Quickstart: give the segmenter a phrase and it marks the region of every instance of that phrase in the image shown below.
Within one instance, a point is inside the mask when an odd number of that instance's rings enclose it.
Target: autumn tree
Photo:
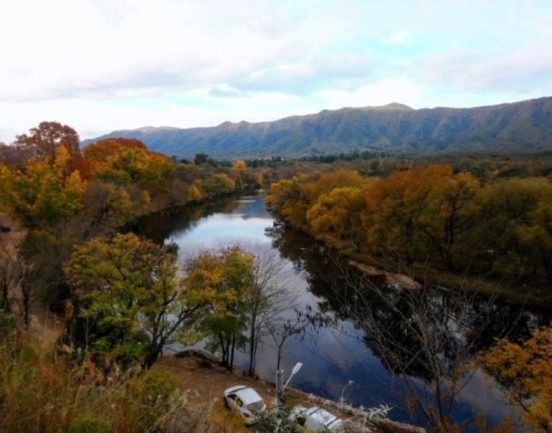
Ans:
[[[474,198],[480,187],[479,181],[472,175],[468,173],[461,173],[453,174],[451,167],[449,174],[443,178],[442,191],[441,189],[440,198],[441,205],[439,211],[439,215],[441,222],[441,230],[432,235],[429,235],[436,245],[441,256],[450,269],[454,269],[456,265],[456,253],[466,253],[456,246],[462,241],[461,236],[473,228],[476,222],[470,211]]]
[[[283,219],[295,226],[301,228],[307,228],[307,212],[316,202],[321,195],[331,193],[332,189],[343,187],[352,187],[361,188],[367,181],[357,171],[351,170],[336,170],[331,172],[297,176],[292,179],[284,179],[271,185],[270,193],[267,197],[267,203],[275,210],[280,213]]]
[[[234,160],[232,164],[232,168],[238,170],[243,170],[247,168],[247,165],[245,161],[243,160]]]
[[[123,185],[102,179],[93,179],[88,185],[83,195],[83,205],[79,215],[80,222],[79,227],[86,231],[86,235],[92,235],[99,234],[108,230],[114,230],[123,225],[137,216],[146,213],[151,202],[151,198],[148,193],[135,185]]]
[[[552,327],[533,330],[532,337],[521,343],[516,343],[503,339],[498,340],[494,347],[481,354],[480,358],[485,369],[505,386],[509,400],[524,411],[523,419],[538,433],[552,433]]]
[[[41,122],[38,127],[32,128],[28,134],[24,134],[17,136],[15,143],[16,146],[26,147],[32,151],[32,156],[39,159],[44,159],[52,161],[56,158],[56,153],[59,146],[64,146],[70,156],[80,155],[80,140],[76,131],[67,125],[63,125],[58,122]]]
[[[364,226],[366,230],[368,248],[399,260],[404,258],[409,264],[415,260],[422,261],[428,259],[432,253],[433,245],[427,234],[433,233],[440,228],[441,224],[439,220],[440,192],[443,179],[449,175],[451,169],[447,166],[430,166],[426,167],[418,167],[405,171],[394,172],[386,178],[380,180],[367,190],[367,209],[364,220]]]
[[[12,168],[24,169],[26,163],[31,157],[31,152],[25,149],[20,146],[12,145],[7,145],[3,143],[0,143],[0,164],[4,164]]]
[[[197,185],[202,194],[206,196],[214,196],[218,194],[222,194],[227,193],[234,191],[236,185],[234,180],[229,176],[225,173],[215,173],[197,181]]]
[[[7,212],[28,227],[38,227],[53,223],[72,215],[81,207],[81,200],[85,186],[78,171],[74,171],[66,178],[64,171],[69,161],[69,154],[64,146],[58,146],[53,162],[45,160],[31,160],[25,170],[11,169],[5,166],[0,166],[0,204]]]
[[[301,188],[301,179],[297,178],[291,179],[284,179],[271,185],[270,192],[266,199],[266,203],[286,221],[296,227],[300,228],[306,225],[305,216],[310,204],[308,199],[303,192]]]
[[[83,150],[85,156],[90,162],[97,177],[113,180],[123,183],[135,183],[152,193],[163,189],[165,180],[174,173],[174,165],[170,159],[163,154],[148,151],[145,145],[138,140],[117,138],[102,140],[96,143],[86,146]]]
[[[494,182],[481,189],[474,199],[474,212],[479,223],[472,240],[472,248],[476,251],[489,252],[482,260],[487,260],[490,268],[498,273],[515,276],[521,276],[533,273],[540,268],[544,274],[551,275],[550,268],[551,255],[549,246],[552,242],[549,217],[552,198],[552,182],[545,178],[513,178]]]
[[[362,240],[361,221],[362,214],[366,205],[364,192],[361,188],[355,187],[340,187],[332,189],[329,193],[320,195],[318,199],[315,203],[307,212],[306,217],[309,224],[315,234],[320,234],[332,236],[338,239],[350,241],[358,245],[358,242]]]
[[[232,370],[233,366],[235,349],[244,343],[243,334],[247,325],[247,310],[246,293],[250,290],[254,280],[253,269],[254,260],[252,255],[244,251],[239,246],[233,246],[214,251],[207,251],[188,261],[184,266],[185,276],[184,281],[186,286],[196,291],[206,293],[213,301],[208,308],[208,313],[198,325],[198,330],[208,337],[211,347],[222,352],[222,363]]]
[[[341,249],[358,253],[368,253],[397,265],[431,264],[434,268],[505,277],[510,280],[529,279],[543,285],[545,277],[552,282],[552,232],[549,222],[551,218],[552,182],[544,177],[497,179],[483,186],[474,174],[463,172],[456,172],[451,164],[433,164],[393,172],[386,177],[378,179],[364,178],[354,171],[340,170],[324,173],[304,174],[272,184],[267,203],[282,219],[298,229],[317,235]]]
[[[189,327],[198,319],[200,310],[208,304],[211,292],[203,292],[197,287],[181,285],[177,277],[175,256],[165,248],[132,234],[118,234],[111,238],[95,238],[76,248],[65,268],[66,276],[72,289],[75,312],[72,335],[72,343],[91,351],[95,358],[108,369],[115,364],[126,366],[137,360],[144,369],[151,367],[161,353],[164,345],[172,335]]]
[[[64,147],[68,154],[68,160],[64,172],[65,176],[69,176],[73,171],[78,170],[83,178],[88,178],[90,174],[88,165],[82,156],[80,145],[80,139],[76,131],[69,126],[56,122],[42,122],[36,127],[31,129],[28,134],[24,134],[17,136],[13,146],[17,153],[17,159],[26,163],[32,159],[44,160],[53,164],[59,147]],[[20,163],[18,168],[22,168],[25,165]]]

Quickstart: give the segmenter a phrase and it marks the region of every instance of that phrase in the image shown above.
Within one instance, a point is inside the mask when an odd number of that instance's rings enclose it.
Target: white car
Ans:
[[[343,421],[339,418],[327,411],[318,407],[305,408],[300,406],[297,406],[292,409],[290,416],[301,428],[314,432],[343,432]]]
[[[254,424],[257,420],[256,415],[260,412],[266,412],[266,406],[261,396],[252,388],[242,385],[238,385],[227,389],[224,392],[224,399],[227,406],[231,409],[239,414],[243,418],[246,425]]]

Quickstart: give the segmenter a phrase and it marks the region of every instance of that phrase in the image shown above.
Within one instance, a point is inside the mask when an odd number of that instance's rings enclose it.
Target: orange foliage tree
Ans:
[[[504,339],[499,340],[496,345],[487,352],[481,355],[482,362],[487,371],[504,384],[507,390],[507,394],[511,402],[519,406],[524,412],[524,420],[532,426],[535,432],[542,433],[552,433],[552,327],[534,330],[531,338],[521,344],[514,343]]]
[[[66,149],[69,156],[64,172],[66,176],[70,175],[74,170],[79,170],[81,177],[85,178],[89,178],[89,168],[86,162],[83,158],[80,148],[80,138],[76,131],[68,125],[63,125],[58,122],[41,122],[37,127],[30,129],[29,134],[18,135],[14,144],[14,149],[17,149],[17,155],[20,165],[25,161],[32,159],[44,160],[51,163],[55,160],[57,150],[61,145]]]

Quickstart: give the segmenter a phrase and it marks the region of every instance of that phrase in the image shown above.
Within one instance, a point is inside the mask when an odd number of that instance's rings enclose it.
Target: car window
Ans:
[[[239,406],[237,407],[242,407],[243,405],[242,399],[241,401],[240,399],[236,397],[235,399],[236,403]]]
[[[258,400],[260,401],[253,402],[248,404],[248,408],[252,411],[261,411],[263,408],[264,404],[262,400]]]

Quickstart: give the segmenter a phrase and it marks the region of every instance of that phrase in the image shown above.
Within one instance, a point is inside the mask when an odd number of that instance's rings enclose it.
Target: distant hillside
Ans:
[[[440,108],[415,110],[407,106],[395,103],[380,107],[344,108],[334,111],[324,110],[317,114],[289,117],[274,121],[254,123],[243,122],[235,123],[227,122],[215,127],[181,129],[169,127],[149,127],[132,130],[115,131],[107,135],[83,142],[84,144],[108,137],[130,137],[142,140],[150,149],[181,157],[190,157],[199,152],[205,152],[216,157],[248,157],[278,155],[293,156],[347,152],[355,150],[371,150],[395,153],[418,154],[440,152],[532,152],[552,150],[552,96],[515,103],[466,109]]]

